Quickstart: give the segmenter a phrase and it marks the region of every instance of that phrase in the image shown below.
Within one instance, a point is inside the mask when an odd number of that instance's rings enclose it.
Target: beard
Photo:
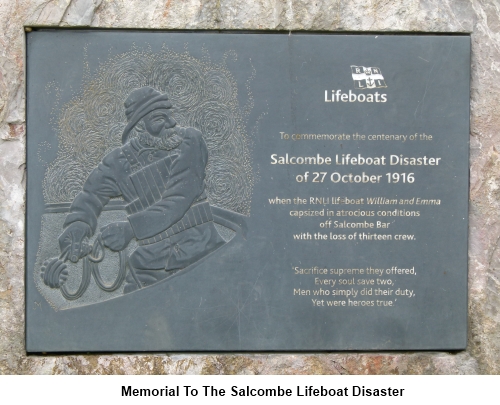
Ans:
[[[167,150],[171,150],[176,148],[182,143],[182,137],[178,134],[182,132],[182,128],[175,127],[171,128],[167,128],[163,129],[161,133],[157,136],[152,135],[146,131],[138,133],[138,137],[139,141],[144,145],[145,145],[159,149]]]

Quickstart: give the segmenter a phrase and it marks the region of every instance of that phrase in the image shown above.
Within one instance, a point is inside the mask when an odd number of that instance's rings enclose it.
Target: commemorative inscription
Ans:
[[[293,35],[37,30],[27,34],[27,239],[26,284],[27,348],[28,352],[111,351],[370,350],[465,349],[467,332],[467,251],[470,42],[468,36],[399,36]]]

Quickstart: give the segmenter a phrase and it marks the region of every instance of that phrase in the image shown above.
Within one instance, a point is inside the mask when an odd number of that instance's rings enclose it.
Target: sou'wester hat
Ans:
[[[158,91],[150,87],[143,87],[132,91],[124,103],[126,116],[128,122],[122,135],[122,145],[127,142],[130,132],[141,119],[152,111],[159,109],[169,109],[173,107],[173,105],[166,94],[162,94]]]

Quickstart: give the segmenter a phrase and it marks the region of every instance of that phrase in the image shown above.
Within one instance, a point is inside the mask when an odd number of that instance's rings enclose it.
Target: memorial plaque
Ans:
[[[27,164],[26,343],[28,352],[418,350],[465,349],[467,334],[467,272],[470,37],[466,36],[372,35],[330,35],[243,33],[35,30],[27,34]]]

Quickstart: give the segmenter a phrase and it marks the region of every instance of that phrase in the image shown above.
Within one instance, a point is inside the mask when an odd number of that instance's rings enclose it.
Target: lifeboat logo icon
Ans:
[[[386,83],[381,71],[378,67],[368,67],[351,65],[351,70],[352,76],[354,83],[356,89],[364,89],[383,88],[387,87]]]

